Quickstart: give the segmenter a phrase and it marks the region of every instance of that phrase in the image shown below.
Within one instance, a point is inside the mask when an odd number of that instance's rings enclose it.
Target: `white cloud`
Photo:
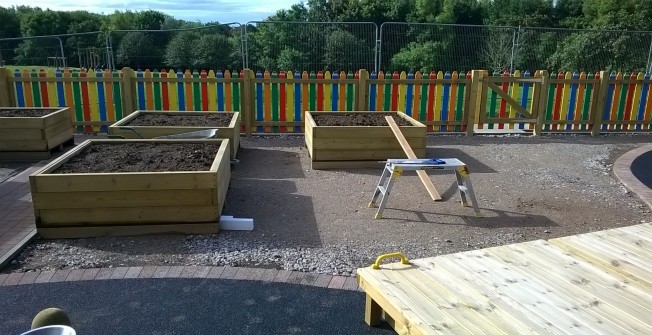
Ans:
[[[110,13],[116,10],[130,10],[135,11],[152,9],[160,11],[177,18],[192,21],[208,22],[212,21],[245,23],[249,21],[263,20],[280,9],[288,9],[291,5],[301,0],[278,0],[274,1],[266,0],[195,0],[191,2],[168,0],[145,0],[141,1],[127,0],[85,0],[81,2],[77,0],[61,0],[57,1],[45,0],[2,0],[2,6],[22,5],[68,11],[75,10],[85,10],[97,13]]]

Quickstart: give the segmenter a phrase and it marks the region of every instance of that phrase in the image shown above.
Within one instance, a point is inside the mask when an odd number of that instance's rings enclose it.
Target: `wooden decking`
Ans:
[[[365,268],[357,270],[360,287],[367,293],[366,320],[370,325],[378,324],[383,316],[400,334],[652,334],[652,224],[646,224],[548,240],[542,240],[415,260],[409,266],[398,263],[382,265],[380,270]]]

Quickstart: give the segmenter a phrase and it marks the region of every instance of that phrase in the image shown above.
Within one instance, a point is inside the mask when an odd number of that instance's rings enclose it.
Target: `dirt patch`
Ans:
[[[127,125],[132,126],[168,126],[191,127],[228,127],[234,115],[230,113],[206,113],[201,115],[185,115],[173,114],[169,115],[159,114],[142,114],[130,121]]]
[[[371,113],[367,114],[351,113],[335,113],[331,114],[323,114],[311,115],[318,126],[388,126],[385,117],[391,115],[399,126],[409,126],[413,125],[395,113]]]
[[[42,117],[49,114],[61,110],[59,109],[0,109],[0,117]]]
[[[179,171],[205,171],[210,169],[219,148],[219,144],[212,144],[190,143],[186,144],[174,143],[126,143],[122,144],[93,144],[51,173],[53,174],[76,173],[105,173],[128,172],[156,172]]]

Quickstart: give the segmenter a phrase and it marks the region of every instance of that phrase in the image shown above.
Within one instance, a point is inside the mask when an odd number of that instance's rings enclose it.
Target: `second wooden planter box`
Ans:
[[[240,131],[241,125],[239,112],[228,113],[222,112],[208,112],[204,111],[200,112],[172,111],[136,111],[123,119],[115,123],[109,127],[109,137],[130,139],[145,138],[151,138],[210,129],[218,129],[217,138],[230,139],[230,150],[232,160],[236,157],[240,141]],[[207,123],[201,125],[187,126],[175,121],[175,116],[186,118],[195,118],[200,119],[210,113],[218,113],[232,117],[227,125],[217,126],[213,126]],[[167,117],[170,121],[164,125],[130,125],[131,122],[140,117]],[[193,124],[203,123],[195,121]]]
[[[401,112],[308,112],[305,121],[305,140],[311,159],[313,169],[348,168],[383,167],[377,162],[391,158],[407,158],[398,141],[384,119],[385,116],[391,115],[398,116],[399,120],[403,125],[399,124],[401,131],[417,156],[421,158],[425,156],[426,146],[426,126]],[[386,123],[383,125],[346,125],[346,118],[364,119],[366,115],[371,115],[375,120],[370,124],[379,124]],[[320,120],[327,124],[333,124],[325,118],[338,117],[342,122],[336,122],[337,126],[325,125],[320,125]]]
[[[219,139],[185,140],[162,140],[156,139],[134,140],[116,140],[88,140],[31,175],[30,181],[37,231],[43,238],[76,238],[83,237],[136,235],[156,233],[216,233],[219,229],[219,219],[230,180],[229,140]],[[171,166],[187,160],[196,160],[199,154],[204,165],[212,165],[199,171],[85,173],[59,173],[55,171],[76,156],[87,150],[86,155],[97,145],[132,145],[141,143],[160,145],[181,144],[167,151],[177,154],[177,158],[161,157],[148,158],[158,161],[169,160]],[[214,157],[205,155],[197,149],[207,144],[216,145],[209,152],[217,151]],[[140,161],[142,154],[137,150],[124,159],[126,165],[131,161]],[[183,145],[201,144],[185,153]],[[129,148],[123,147],[110,150],[125,152]],[[96,152],[97,157],[107,156],[100,154]],[[94,165],[102,166],[102,161]]]
[[[0,159],[46,159],[50,157],[51,150],[67,142],[72,143],[73,139],[73,124],[69,108],[32,108],[13,108],[0,108]]]

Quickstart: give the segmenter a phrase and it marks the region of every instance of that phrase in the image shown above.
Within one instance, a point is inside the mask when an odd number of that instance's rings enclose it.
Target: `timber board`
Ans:
[[[384,310],[387,321],[398,320],[391,323],[399,334],[628,334],[652,334],[652,286],[650,282],[652,227],[651,223],[634,226],[554,239],[547,241],[540,240],[414,260],[408,265],[397,263],[382,265],[378,271],[370,268],[358,269],[358,282],[368,296]],[[366,316],[365,320],[375,320],[373,316]]]

